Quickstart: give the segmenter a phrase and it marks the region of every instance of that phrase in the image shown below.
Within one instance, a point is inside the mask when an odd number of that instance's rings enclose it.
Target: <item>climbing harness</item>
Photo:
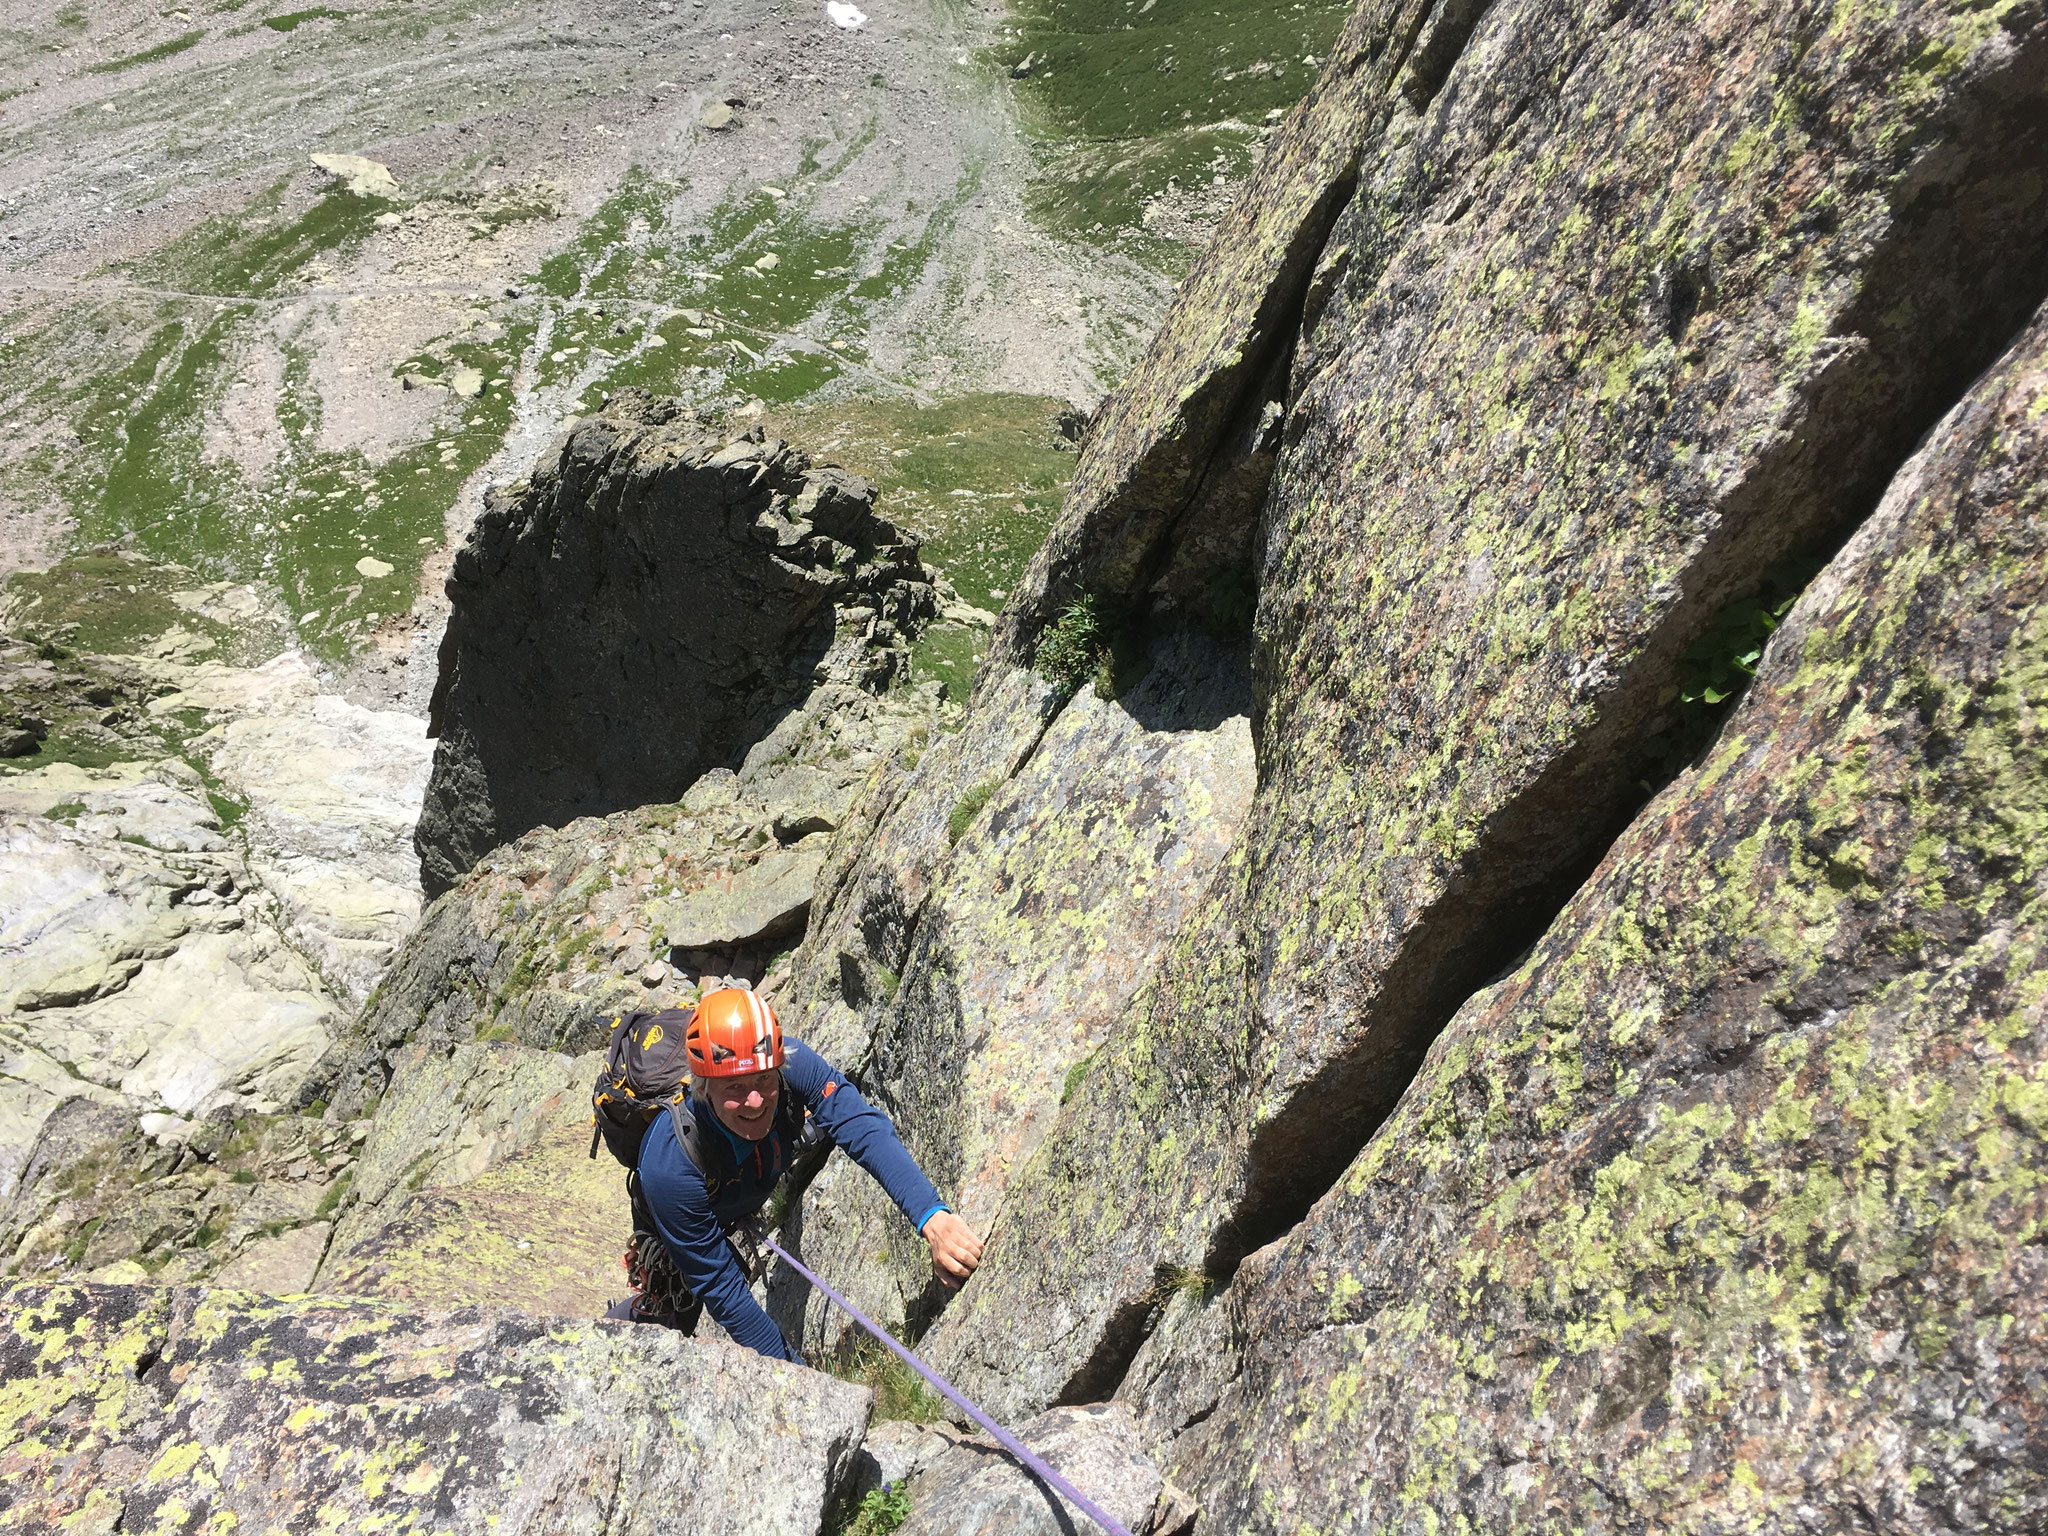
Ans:
[[[1113,1536],[1129,1536],[1129,1532],[1111,1516],[1077,1490],[1022,1442],[1005,1430],[888,1333],[765,1233],[760,1239],[766,1247],[876,1339],[916,1371],[930,1385],[969,1416],[1030,1471],[1051,1486]]]

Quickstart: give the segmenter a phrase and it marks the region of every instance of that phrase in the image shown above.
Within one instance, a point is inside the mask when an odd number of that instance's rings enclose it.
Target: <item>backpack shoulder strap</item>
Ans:
[[[690,1161],[706,1178],[708,1182],[715,1182],[715,1177],[703,1144],[702,1129],[694,1112],[687,1108],[689,1102],[687,1094],[680,1094],[667,1101],[667,1108],[678,1143]]]

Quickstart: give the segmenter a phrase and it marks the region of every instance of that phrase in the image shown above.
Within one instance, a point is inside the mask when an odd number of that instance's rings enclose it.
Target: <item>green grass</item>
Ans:
[[[879,1344],[865,1341],[852,1346],[845,1357],[835,1361],[830,1368],[831,1374],[870,1388],[875,1398],[873,1418],[877,1421],[896,1420],[923,1423],[935,1422],[945,1417],[949,1405],[913,1369]]]
[[[892,1536],[907,1518],[911,1507],[907,1492],[890,1484],[865,1493],[840,1530],[840,1536]]]
[[[134,267],[134,276],[144,283],[194,293],[232,297],[262,297],[276,293],[313,259],[346,255],[372,233],[377,216],[397,206],[389,200],[337,190],[327,192],[294,217],[283,216],[282,203],[288,180],[279,180],[237,212],[210,217]]]
[[[352,1185],[353,1172],[343,1174],[328,1187],[314,1209],[314,1220],[325,1219],[333,1214],[345,1200]]]
[[[1063,1106],[1068,1102],[1084,1080],[1094,1060],[1094,1052],[1072,1063],[1064,1077],[1059,1103]]]
[[[1070,695],[1105,666],[1111,650],[1096,598],[1087,594],[1064,609],[1056,621],[1039,638],[1033,658],[1034,669],[1064,695]]]
[[[991,51],[991,64],[1005,72],[1029,56],[1032,71],[1014,86],[1025,127],[1040,141],[1040,174],[1029,199],[1034,218],[1071,234],[1126,237],[1137,255],[1184,267],[1187,256],[1146,235],[1141,222],[1144,202],[1178,176],[1185,185],[1218,173],[1241,177],[1258,153],[1257,129],[1272,110],[1288,108],[1308,91],[1323,59],[1351,9],[1343,0],[1253,0],[1228,7],[1182,0],[1017,0],[1008,37]]]
[[[948,820],[949,843],[956,847],[1002,782],[998,777],[990,777],[977,784],[960,797],[951,810]]]
[[[347,13],[326,7],[314,7],[307,9],[263,19],[262,26],[281,33],[289,33],[305,23],[321,20],[347,20]]]
[[[117,59],[91,66],[88,72],[97,75],[115,73],[162,60],[186,51],[200,42],[205,35],[204,29],[194,29],[143,51]]]

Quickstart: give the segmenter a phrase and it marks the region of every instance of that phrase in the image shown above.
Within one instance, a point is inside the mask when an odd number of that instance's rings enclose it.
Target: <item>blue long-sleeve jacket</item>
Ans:
[[[709,1107],[692,1099],[684,1112],[696,1114],[702,1130],[698,1145],[717,1165],[707,1179],[679,1144],[669,1115],[657,1116],[647,1129],[638,1156],[641,1192],[660,1236],[688,1286],[735,1341],[770,1357],[795,1360],[779,1330],[756,1301],[724,1235],[766,1204],[792,1153],[780,1123],[761,1142],[749,1142],[728,1131]],[[793,1039],[785,1038],[784,1082],[827,1135],[882,1186],[918,1231],[945,1205],[901,1142],[889,1118],[864,1100],[850,1082],[813,1050]]]

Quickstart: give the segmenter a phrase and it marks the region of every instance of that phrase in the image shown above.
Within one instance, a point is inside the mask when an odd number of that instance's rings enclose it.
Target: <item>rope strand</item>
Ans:
[[[791,1268],[918,1373],[921,1377],[996,1439],[999,1444],[1040,1479],[1049,1484],[1112,1536],[1131,1536],[1122,1525],[1076,1489],[1017,1438],[1001,1427],[916,1356],[771,1238],[763,1235],[762,1241]]]

